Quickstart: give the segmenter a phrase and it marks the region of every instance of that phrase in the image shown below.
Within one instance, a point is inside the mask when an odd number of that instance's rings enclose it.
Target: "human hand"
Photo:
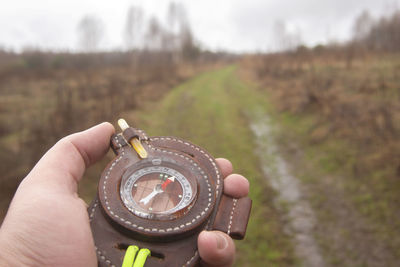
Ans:
[[[77,194],[78,183],[82,177],[86,168],[103,157],[108,150],[110,137],[114,132],[113,126],[108,123],[103,123],[85,131],[68,136],[62,139],[46,153],[28,175],[21,183],[11,203],[6,217],[0,229],[0,266],[97,266],[97,260],[94,247],[94,243],[90,227],[86,204]],[[207,232],[203,231],[198,237],[198,248],[204,266],[229,266],[234,262],[235,250],[234,243],[228,235],[217,231]],[[248,182],[244,177],[232,173],[232,165],[227,159],[218,159],[217,162],[225,179],[225,193],[235,197],[241,197],[247,195],[249,186]]]

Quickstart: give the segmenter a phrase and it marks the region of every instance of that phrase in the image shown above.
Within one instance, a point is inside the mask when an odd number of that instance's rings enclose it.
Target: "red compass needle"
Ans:
[[[164,192],[165,190],[169,183],[170,184],[172,182],[174,182],[175,178],[176,177],[172,176],[170,177],[162,183],[161,187]]]

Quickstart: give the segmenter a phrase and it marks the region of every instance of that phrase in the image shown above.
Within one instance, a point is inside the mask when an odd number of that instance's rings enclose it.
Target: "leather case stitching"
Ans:
[[[229,235],[231,232],[231,228],[233,220],[233,217],[236,206],[238,199],[233,199],[233,204],[232,209],[230,214],[230,218],[227,234]]]

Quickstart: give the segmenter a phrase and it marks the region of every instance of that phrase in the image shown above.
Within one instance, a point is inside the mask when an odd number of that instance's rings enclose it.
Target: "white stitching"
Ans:
[[[196,249],[195,253],[192,258],[185,263],[182,267],[188,266],[193,260],[196,256],[197,256],[198,252]]]
[[[238,199],[233,199],[233,206],[230,214],[230,218],[227,234],[229,235],[231,231],[231,229],[233,218],[234,210],[235,210]]]
[[[116,267],[102,252],[95,246],[96,253],[100,256],[100,260],[104,261],[106,264],[112,267]]]
[[[145,141],[148,141],[149,139],[145,132],[142,130],[135,128],[136,131],[143,135],[144,138],[141,140]]]
[[[94,214],[96,208],[98,204],[98,200],[96,200],[93,205],[93,206],[89,215],[89,221],[92,221]]]
[[[169,137],[153,137],[155,138],[151,138],[151,140],[166,140],[171,141],[178,142],[191,147],[192,148],[198,151],[207,157],[207,158],[213,166],[215,171],[217,174],[217,183],[216,187],[217,195],[219,194],[220,184],[220,175],[219,170],[215,163],[209,155],[209,154],[204,151],[198,147],[194,145],[184,141],[177,139]]]

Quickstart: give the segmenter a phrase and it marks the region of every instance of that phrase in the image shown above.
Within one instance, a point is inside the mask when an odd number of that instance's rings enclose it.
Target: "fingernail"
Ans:
[[[214,234],[217,244],[217,248],[220,250],[225,249],[223,248],[227,247],[228,243],[224,235],[220,233],[216,232],[215,231],[215,236]]]

